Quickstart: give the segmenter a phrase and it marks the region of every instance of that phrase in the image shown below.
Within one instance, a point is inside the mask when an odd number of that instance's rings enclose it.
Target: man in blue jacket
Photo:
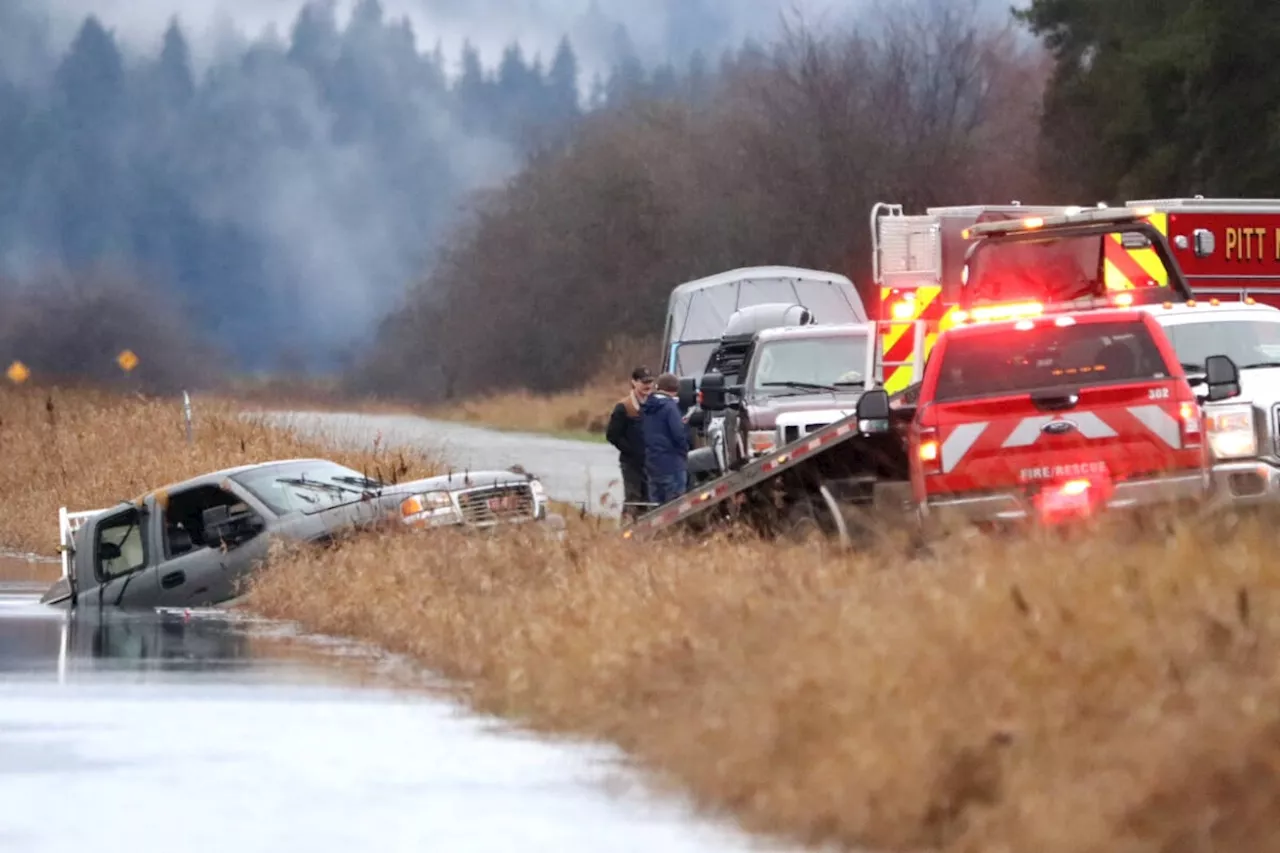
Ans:
[[[661,506],[685,493],[687,486],[687,458],[690,448],[688,434],[676,398],[679,386],[677,377],[671,373],[663,373],[657,378],[656,388],[642,404],[645,460],[650,502]]]

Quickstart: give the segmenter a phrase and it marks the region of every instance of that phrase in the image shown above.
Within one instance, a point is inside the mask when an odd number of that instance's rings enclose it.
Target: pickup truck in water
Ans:
[[[416,528],[455,527],[482,529],[511,524],[536,523],[560,536],[564,518],[548,512],[546,493],[537,477],[517,471],[481,471],[445,475],[397,484],[383,482],[326,459],[298,459],[262,463],[211,472],[104,509],[60,513],[59,547],[62,554],[62,577],[43,595],[42,603],[72,607],[172,608],[205,607],[226,603],[242,594],[241,584],[266,560],[270,538],[321,544],[362,528],[394,523]]]

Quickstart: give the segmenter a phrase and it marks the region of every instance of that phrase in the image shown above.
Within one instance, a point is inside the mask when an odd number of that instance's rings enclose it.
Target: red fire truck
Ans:
[[[939,332],[951,327],[977,303],[1016,304],[1076,301],[1125,293],[1125,305],[1155,300],[1183,302],[1194,297],[1165,236],[1166,221],[1150,222],[1160,211],[1135,205],[1120,208],[1060,206],[1026,206],[1018,204],[929,208],[924,215],[905,215],[901,205],[876,204],[871,213],[873,277],[879,287],[877,375],[882,375],[885,390],[894,395],[916,380]],[[1213,241],[1200,235],[1189,238],[1201,247]]]
[[[1236,301],[1252,298],[1256,302],[1280,307],[1280,199],[1226,199],[1192,197],[1129,201],[1125,206],[1153,210],[1149,220],[1166,238],[1196,297]]]

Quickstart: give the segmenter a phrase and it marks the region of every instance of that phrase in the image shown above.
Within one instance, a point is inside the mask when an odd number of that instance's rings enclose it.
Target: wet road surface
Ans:
[[[450,464],[460,469],[504,469],[518,463],[542,479],[551,498],[585,506],[589,511],[617,517],[623,496],[616,450],[608,444],[568,440],[527,433],[502,432],[456,423],[430,420],[410,415],[385,415],[319,412],[272,412],[267,415],[275,423],[293,425],[306,435],[329,439],[353,448],[369,447],[380,433],[384,445],[414,446],[430,452],[440,452]]]
[[[221,612],[84,615],[73,620],[36,602],[46,583],[0,582],[0,850],[82,853],[87,850],[280,851],[619,851],[741,851],[775,849],[729,828],[692,817],[681,804],[646,796],[608,748],[555,743],[508,731],[423,689],[404,689],[402,680],[375,677],[367,660],[336,666],[333,653],[353,648],[331,640],[303,656],[285,628]]]

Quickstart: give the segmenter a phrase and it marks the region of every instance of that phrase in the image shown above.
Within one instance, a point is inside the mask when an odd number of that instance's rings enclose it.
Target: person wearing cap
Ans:
[[[687,459],[691,446],[687,425],[681,414],[677,400],[679,381],[674,373],[663,373],[657,379],[656,388],[642,404],[646,468],[650,502],[661,506],[686,492],[688,477]]]
[[[648,486],[645,468],[645,451],[641,407],[653,389],[654,377],[646,366],[638,366],[631,373],[631,391],[613,407],[606,431],[606,438],[619,452],[619,461],[624,489],[624,502],[622,513],[624,519],[634,519],[643,513],[648,496]]]

